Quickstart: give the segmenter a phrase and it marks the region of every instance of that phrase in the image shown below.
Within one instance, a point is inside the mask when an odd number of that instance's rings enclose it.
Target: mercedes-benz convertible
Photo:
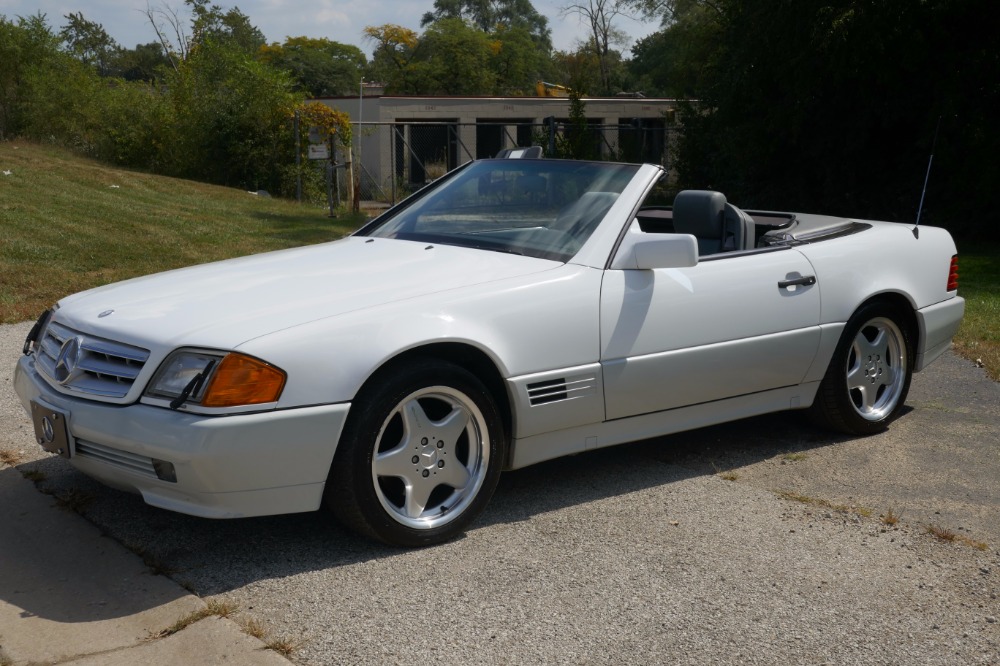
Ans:
[[[438,543],[461,532],[487,504],[502,472],[565,455],[781,410],[808,410],[820,424],[860,436],[882,431],[901,412],[912,377],[947,349],[963,315],[964,301],[957,294],[957,249],[948,233],[940,228],[782,212],[740,210],[717,191],[685,190],[664,201],[660,166],[533,159],[473,161],[429,185],[343,240],[165,272],[67,296],[42,316],[30,334],[15,374],[16,391],[31,416],[38,443],[105,484],[138,493],[152,506],[214,519],[309,511],[326,507],[349,527],[388,543],[410,546]]]

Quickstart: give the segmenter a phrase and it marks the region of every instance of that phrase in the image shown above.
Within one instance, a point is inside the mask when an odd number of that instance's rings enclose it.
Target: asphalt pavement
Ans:
[[[0,467],[0,663],[181,663],[240,663],[280,657],[242,629],[250,624],[296,648],[290,659],[305,664],[467,663],[886,664],[1000,665],[1000,529],[997,518],[1000,471],[1000,388],[969,363],[950,354],[914,379],[908,412],[883,435],[855,440],[815,430],[792,414],[769,416],[567,458],[506,474],[486,513],[461,539],[422,551],[391,549],[354,536],[320,513],[230,521],[209,521],[147,507],[135,496],[102,487],[34,446],[29,423],[10,394],[10,369],[27,326],[0,327],[0,450],[11,463]],[[209,616],[167,638],[154,638],[178,620],[203,610],[207,601],[240,609],[229,620]],[[945,542],[927,532],[931,526],[952,539]]]

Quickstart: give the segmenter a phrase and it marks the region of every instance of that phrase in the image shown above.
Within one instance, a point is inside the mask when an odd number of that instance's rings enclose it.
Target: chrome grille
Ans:
[[[77,438],[75,442],[75,454],[81,457],[91,458],[123,470],[135,473],[153,479],[158,478],[151,459],[90,441]]]
[[[43,374],[51,381],[75,392],[108,398],[122,398],[128,393],[150,355],[148,350],[81,333],[56,322],[50,322],[45,329],[36,354],[36,363]],[[67,343],[73,341],[70,363],[60,362],[60,355]]]
[[[582,397],[593,394],[595,387],[595,376],[590,375],[582,377],[561,378],[528,384],[526,388],[531,406],[535,406]]]

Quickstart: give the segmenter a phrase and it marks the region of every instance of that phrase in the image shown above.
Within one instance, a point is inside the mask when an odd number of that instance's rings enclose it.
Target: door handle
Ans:
[[[808,286],[816,283],[816,277],[812,275],[792,279],[779,281],[777,286],[781,289],[786,289],[793,286]]]

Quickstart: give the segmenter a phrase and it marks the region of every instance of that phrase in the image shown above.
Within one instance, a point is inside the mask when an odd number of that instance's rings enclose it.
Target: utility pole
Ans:
[[[357,213],[359,209],[360,187],[360,182],[362,165],[361,154],[361,134],[363,114],[363,91],[364,77],[361,76],[359,86],[359,111],[356,131],[357,137],[357,149],[356,158],[358,165],[358,184],[354,182],[353,168],[349,168],[348,172],[351,189],[352,211]]]

